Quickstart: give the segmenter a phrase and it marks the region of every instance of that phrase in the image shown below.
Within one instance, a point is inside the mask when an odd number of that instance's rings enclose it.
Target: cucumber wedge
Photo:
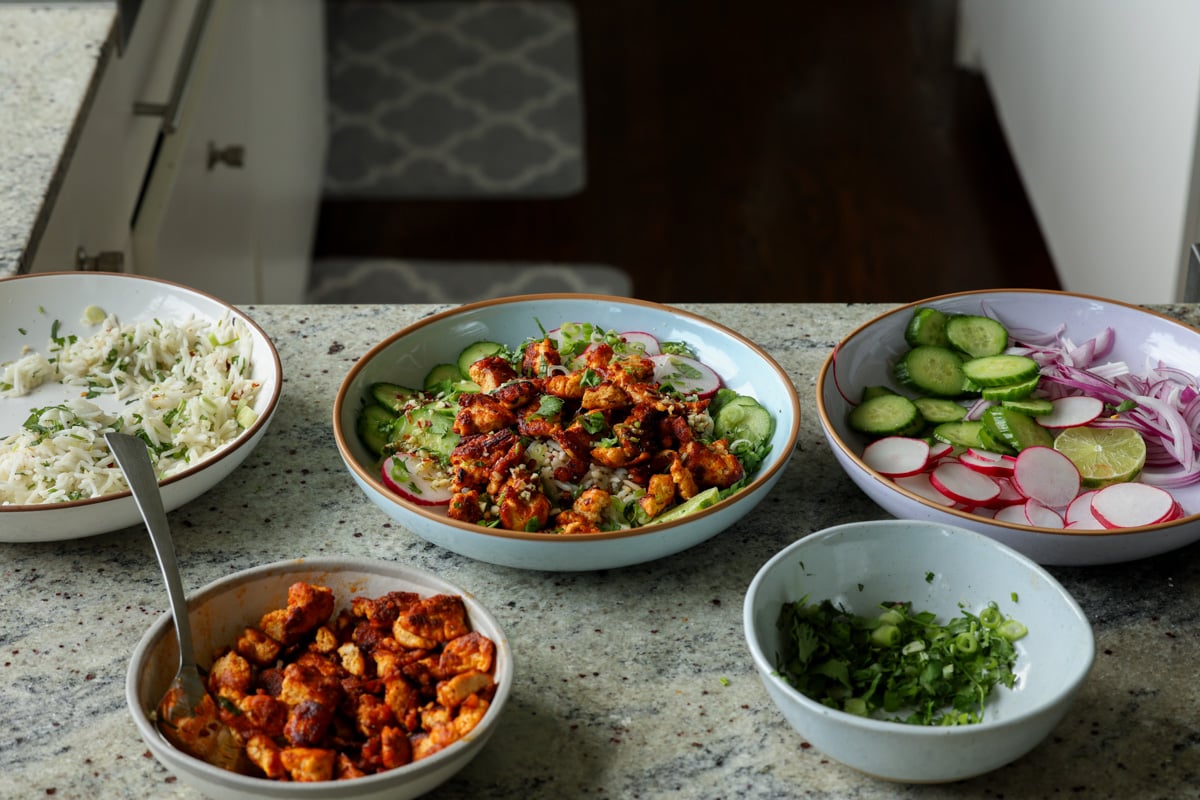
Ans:
[[[774,421],[768,411],[753,398],[743,395],[739,395],[721,406],[714,419],[714,436],[719,439],[725,439],[731,442],[746,440],[756,447],[768,441],[773,433]]]
[[[930,397],[914,398],[913,402],[926,422],[933,424],[961,421],[966,415],[967,411],[966,407],[951,399]]]
[[[457,367],[462,377],[469,377],[469,367],[480,359],[496,355],[504,352],[505,348],[503,344],[497,342],[484,340],[476,342],[464,348],[457,359]]]
[[[1007,329],[996,320],[983,316],[963,314],[954,316],[948,319],[945,326],[945,334],[951,346],[974,358],[1002,354],[1007,347],[1009,338]]]
[[[909,350],[895,365],[894,372],[896,379],[902,384],[910,387],[924,394],[943,397],[957,397],[963,393],[966,378],[961,357],[956,353],[948,348],[931,345],[920,345]]]
[[[385,446],[392,440],[392,431],[397,418],[390,410],[376,403],[370,403],[363,407],[356,422],[356,430],[363,444],[375,455],[382,455]]]
[[[921,307],[915,309],[905,331],[905,338],[910,347],[915,347],[921,345],[931,345],[943,347],[949,346],[949,341],[946,334],[946,327],[949,317],[946,313],[931,307]]]
[[[875,396],[861,403],[850,411],[847,421],[851,428],[871,436],[902,435],[911,435],[921,430],[925,421],[914,402],[899,394],[884,394]]]
[[[983,423],[977,420],[964,420],[962,421],[942,423],[934,427],[932,433],[933,438],[959,448],[980,448],[984,442],[984,428]]]
[[[649,520],[646,524],[650,525],[673,521],[714,505],[719,501],[719,489],[715,487],[710,487],[678,505]]]
[[[1053,435],[1028,415],[1002,405],[986,409],[981,420],[988,433],[997,441],[1006,445],[1018,453],[1026,448],[1034,446],[1053,447]]]
[[[1038,376],[1041,368],[1034,359],[1021,355],[1004,354],[970,359],[962,364],[961,369],[969,381],[983,388],[1019,384]]]

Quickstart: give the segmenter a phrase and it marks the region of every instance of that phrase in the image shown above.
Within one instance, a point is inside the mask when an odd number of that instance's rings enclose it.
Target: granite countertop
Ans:
[[[117,18],[117,0],[93,0],[89,2],[0,2],[0,182],[0,278],[20,272],[24,256],[35,232],[45,224],[49,201],[55,196],[65,159],[73,149],[76,133],[94,91],[97,68]]]
[[[883,305],[681,305],[742,332],[767,349],[790,374],[801,396],[802,430],[794,459],[773,492],[741,523],[678,556],[624,569],[587,573],[535,573],[475,562],[427,543],[394,523],[367,501],[340,461],[330,430],[333,395],[352,363],[385,335],[434,311],[434,306],[259,306],[246,308],[277,344],[286,377],[276,417],[257,450],[219,487],[170,515],[187,586],[193,588],[241,568],[298,556],[341,555],[403,561],[438,573],[470,591],[495,612],[513,647],[519,673],[506,715],[486,749],[433,797],[870,798],[1196,797],[1200,783],[1196,664],[1200,659],[1200,551],[1195,546],[1127,565],[1050,569],[1076,597],[1095,627],[1098,660],[1077,701],[1056,731],[1027,757],[987,775],[948,786],[905,786],[876,781],[828,760],[783,721],[754,672],[742,635],[741,602],[755,570],[781,547],[815,530],[852,520],[886,517],[840,471],[820,432],[812,401],[818,369],[835,341]],[[0,619],[0,797],[195,797],[149,755],[124,705],[124,676],[131,650],[168,603],[148,535],[139,527],[57,544],[3,544]],[[1196,325],[1200,310],[1182,306],[1163,309]]]

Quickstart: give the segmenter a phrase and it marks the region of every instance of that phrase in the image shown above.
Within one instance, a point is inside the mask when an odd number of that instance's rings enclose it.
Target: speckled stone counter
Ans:
[[[750,516],[717,537],[678,556],[630,568],[592,573],[537,573],[477,563],[430,545],[392,522],[364,498],[341,463],[331,433],[332,397],[350,365],[378,339],[438,309],[430,306],[267,306],[248,309],[278,345],[286,377],[277,416],[256,452],[216,489],[170,515],[187,584],[191,589],[238,569],[295,556],[337,554],[402,561],[437,572],[474,593],[493,610],[510,638],[519,671],[507,714],[482,755],[432,796],[452,798],[782,798],[1174,798],[1200,796],[1200,548],[1119,566],[1052,569],[1081,604],[1096,628],[1098,659],[1078,701],[1053,735],[1031,754],[989,775],[947,786],[905,786],[876,781],[830,761],[787,726],[764,692],[745,647],[740,616],[744,591],[760,565],[787,543],[832,524],[886,516],[841,473],[820,432],[813,401],[817,371],[837,338],[884,309],[881,305],[683,305],[740,331],[767,349],[790,374],[801,396],[803,429],[794,458],[777,487]],[[124,706],[125,669],[136,642],[168,604],[148,535],[139,528],[68,542],[0,547],[0,796],[75,798],[194,797],[149,755]],[[1200,314],[1193,306],[1163,309],[1195,324]]]
[[[65,157],[70,157],[79,122],[88,109],[103,48],[109,41],[117,15],[116,1],[95,0],[91,2],[0,2],[0,277],[16,274],[35,231],[45,224],[49,201],[57,190]]]

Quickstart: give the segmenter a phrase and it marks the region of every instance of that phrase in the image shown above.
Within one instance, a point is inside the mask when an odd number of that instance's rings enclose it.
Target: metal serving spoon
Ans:
[[[161,732],[175,747],[212,764],[228,769],[236,769],[241,751],[236,735],[219,720],[217,705],[207,691],[196,661],[187,604],[157,477],[144,442],[135,436],[110,432],[104,437],[126,480],[151,538],[166,585],[179,646],[179,665],[175,677],[157,708],[158,725]]]

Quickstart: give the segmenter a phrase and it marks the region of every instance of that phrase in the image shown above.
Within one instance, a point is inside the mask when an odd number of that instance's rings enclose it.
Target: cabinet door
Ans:
[[[195,287],[233,303],[300,302],[306,281],[323,165],[324,142],[323,15],[319,0],[216,0],[196,64],[195,81],[179,130],[163,139],[133,231],[137,271]]]
[[[151,162],[161,122],[158,118],[134,114],[135,104],[163,102],[169,96],[196,0],[145,4],[126,49],[119,55],[111,38],[100,58],[95,93],[85,109],[74,144],[64,155],[65,173],[50,201],[46,225],[34,245],[29,263],[31,272],[75,270],[77,251],[93,256],[99,253],[117,253],[127,268],[131,262],[130,227],[146,171]]]

